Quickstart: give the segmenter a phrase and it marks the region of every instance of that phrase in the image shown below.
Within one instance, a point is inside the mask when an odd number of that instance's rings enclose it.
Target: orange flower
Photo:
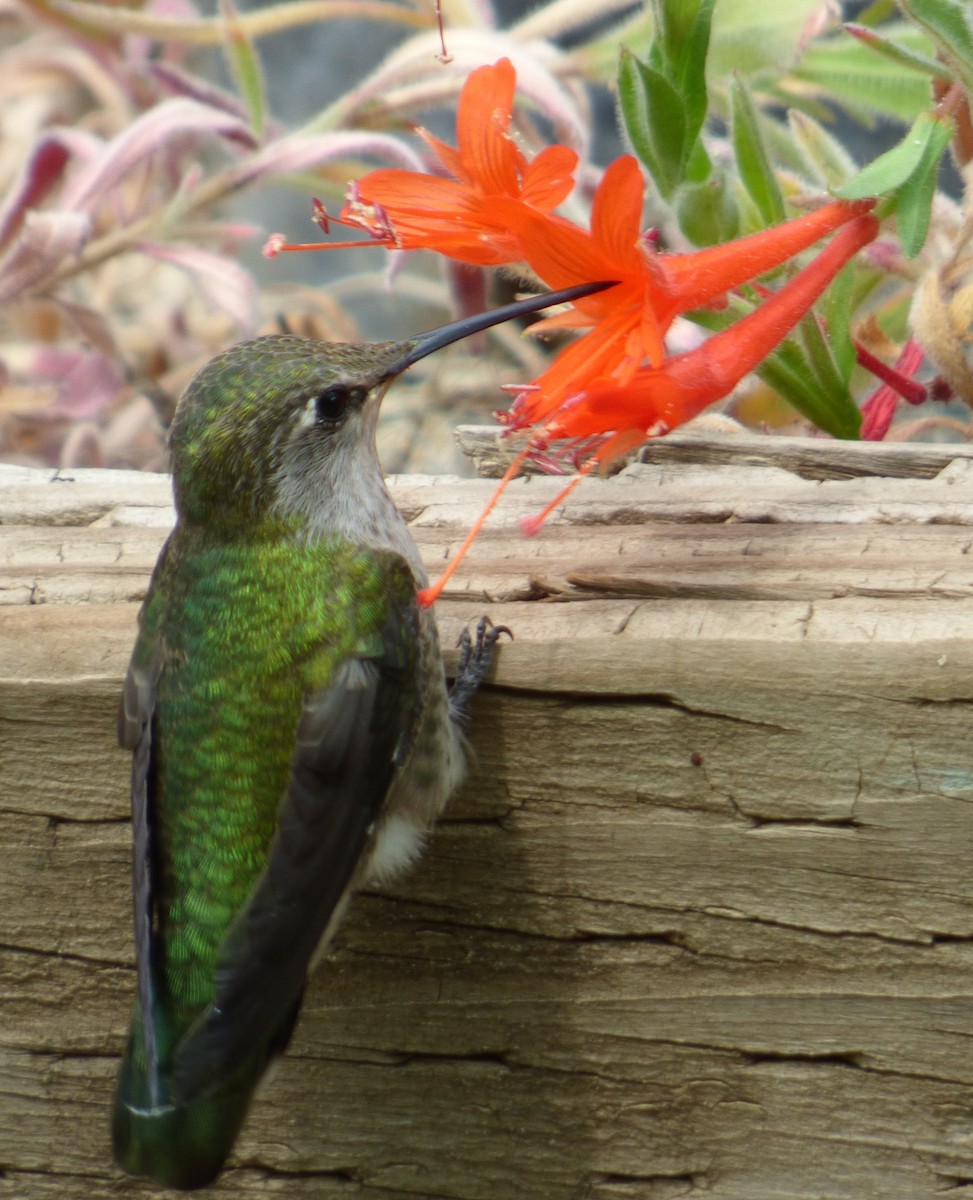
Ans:
[[[379,169],[367,175],[354,186],[338,220],[365,229],[378,243],[393,248],[409,249],[430,248],[461,261],[481,265],[496,265],[524,258],[518,223],[510,224],[498,209],[497,201],[516,201],[516,211],[549,213],[570,194],[578,158],[573,149],[560,145],[549,146],[530,162],[520,150],[509,131],[517,72],[506,57],[496,63],[473,71],[462,88],[457,111],[458,148],[454,149],[424,130],[419,132],[453,179],[396,169]]]
[[[512,407],[507,423],[515,429],[546,423],[565,401],[598,377],[607,376],[622,387],[643,367],[660,368],[665,357],[664,336],[677,315],[713,304],[728,291],[781,264],[872,207],[872,201],[835,202],[776,227],[723,245],[683,254],[658,253],[640,229],[644,185],[637,161],[626,155],[610,165],[596,193],[590,234],[560,217],[536,214],[520,214],[527,262],[551,288],[561,288],[588,279],[619,279],[617,287],[577,302],[569,314],[544,319],[532,328],[537,330],[590,324],[595,328],[565,350]],[[510,219],[510,205],[503,209]]]
[[[643,368],[631,374],[623,384],[609,375],[596,378],[553,412],[544,426],[544,436],[551,439],[577,439],[613,433],[616,438],[634,435],[637,443],[651,433],[664,433],[692,418],[711,403],[727,394],[752,370],[769,355],[811,307],[837,273],[856,252],[876,237],[878,222],[871,214],[855,216],[813,261],[746,317],[709,338],[698,349],[668,358],[662,365]],[[612,456],[604,445],[595,456],[600,460]]]

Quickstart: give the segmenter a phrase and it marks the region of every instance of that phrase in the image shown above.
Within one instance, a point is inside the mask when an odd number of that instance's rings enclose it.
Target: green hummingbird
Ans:
[[[467,634],[456,683],[448,691],[434,617],[416,599],[427,578],[417,549],[386,488],[374,441],[381,399],[391,381],[418,359],[475,331],[609,286],[595,283],[533,297],[402,342],[356,345],[322,343],[294,336],[269,336],[235,346],[206,365],[192,380],[175,413],[169,440],[177,521],[153,572],[119,709],[119,741],[132,752],[133,900],[138,984],[135,1012],[118,1080],[113,1113],[113,1152],[120,1167],[179,1189],[202,1187],[218,1174],[244,1120],[254,1090],[271,1059],[284,1050],[295,1024],[311,959],[330,937],[357,885],[388,878],[415,859],[426,833],[466,771],[462,725],[469,700],[487,668],[498,631],[482,621],[474,643]]]

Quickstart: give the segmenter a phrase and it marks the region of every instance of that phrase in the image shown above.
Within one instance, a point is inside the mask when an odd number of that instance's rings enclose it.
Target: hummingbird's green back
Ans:
[[[154,723],[154,811],[160,856],[158,866],[161,973],[173,1002],[195,1010],[213,999],[213,966],[226,929],[246,901],[264,865],[292,768],[295,732],[305,695],[326,688],[337,665],[351,658],[376,657],[388,604],[408,602],[406,597],[387,594],[394,577],[374,553],[338,540],[312,543],[268,537],[265,544],[190,548],[164,580],[164,611],[157,616],[150,601],[145,621],[166,644],[166,666],[158,682]]]

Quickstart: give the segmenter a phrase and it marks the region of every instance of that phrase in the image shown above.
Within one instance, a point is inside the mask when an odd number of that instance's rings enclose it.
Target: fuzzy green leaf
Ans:
[[[932,202],[934,198],[941,159],[949,144],[953,132],[951,122],[943,120],[933,120],[933,129],[924,149],[922,158],[909,178],[899,190],[896,201],[897,226],[903,251],[910,258],[918,254],[924,244],[930,223]]]
[[[702,0],[694,22],[686,38],[677,66],[678,89],[683,98],[686,115],[687,158],[699,136],[708,112],[708,99],[706,83],[706,66],[715,0]]]
[[[800,56],[805,42],[808,23],[821,8],[821,0],[789,0],[770,3],[766,0],[723,0],[716,5],[713,23],[713,35],[709,65],[712,79],[717,80],[729,77],[735,69],[745,78],[750,79],[757,75],[778,75],[790,69]]]
[[[880,22],[889,20],[896,11],[896,0],[872,0],[858,15],[858,20],[867,25],[875,25]]]
[[[829,396],[839,396],[843,393],[851,400],[846,378],[842,373],[829,342],[822,331],[821,326],[815,313],[811,312],[801,321],[798,331],[799,340],[805,351],[809,365],[816,383],[823,393]]]
[[[635,152],[649,171],[663,198],[669,199],[681,181],[687,156],[685,110],[683,102],[673,85],[656,69],[640,61],[623,46],[620,58],[618,84],[619,105],[626,131]]]
[[[685,53],[685,49],[691,38],[701,8],[711,4],[710,0],[652,0],[652,9],[654,21],[654,31],[652,62],[656,65],[675,82],[680,74],[680,65]]]
[[[685,165],[684,174],[684,182],[691,184],[701,184],[707,181],[712,173],[712,163],[701,139],[697,139],[692,146],[688,161]]]
[[[884,33],[855,23],[846,23],[844,29],[864,45],[907,70],[916,71],[928,78],[949,76],[950,72],[946,66],[932,57],[919,52],[884,35]]]
[[[738,235],[740,222],[739,212],[731,190],[727,187],[724,179],[718,175],[714,175],[703,183],[687,184],[680,189],[676,204],[676,212],[680,227],[688,239],[696,246],[711,246],[731,241]]]
[[[862,415],[845,387],[834,393],[823,390],[808,365],[803,351],[793,339],[788,339],[757,369],[756,374],[781,394],[803,416],[817,427],[834,437],[847,440],[859,438]]]
[[[804,171],[816,182],[829,190],[842,186],[855,172],[855,163],[840,142],[819,122],[795,108],[788,111],[788,121],[793,146],[799,151]]]
[[[942,141],[942,130],[946,129],[945,146],[948,142],[951,131],[949,124],[925,111],[919,114],[910,130],[898,144],[863,168],[854,178],[836,191],[838,198],[850,200],[886,194],[899,188],[924,164],[929,147]]]
[[[224,23],[224,48],[232,75],[248,112],[251,128],[256,138],[262,137],[266,114],[266,103],[262,68],[256,48],[240,19],[232,0],[220,0],[220,8]]]
[[[731,84],[732,130],[732,142],[741,179],[748,193],[753,200],[763,222],[767,226],[781,222],[785,216],[783,199],[771,165],[759,124],[760,119],[741,78],[735,75]]]
[[[842,32],[834,36],[817,39],[809,45],[792,78],[823,93],[866,121],[870,121],[876,114],[908,122],[929,103],[929,81],[925,73],[912,69],[904,70],[901,65],[874,52],[872,48]],[[893,34],[899,44],[919,54],[935,55],[932,43],[920,30],[898,22],[886,32]]]
[[[822,306],[827,328],[828,344],[843,381],[847,385],[856,362],[856,355],[851,333],[852,316],[856,310],[854,300],[856,267],[849,263],[834,279],[825,293]]]

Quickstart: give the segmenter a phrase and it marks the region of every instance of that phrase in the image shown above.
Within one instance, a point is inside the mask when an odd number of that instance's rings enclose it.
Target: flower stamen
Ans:
[[[420,607],[429,608],[438,598],[464,557],[509,483],[516,475],[532,448],[529,443],[512,461],[458,550],[446,568],[434,584],[417,592]]]

